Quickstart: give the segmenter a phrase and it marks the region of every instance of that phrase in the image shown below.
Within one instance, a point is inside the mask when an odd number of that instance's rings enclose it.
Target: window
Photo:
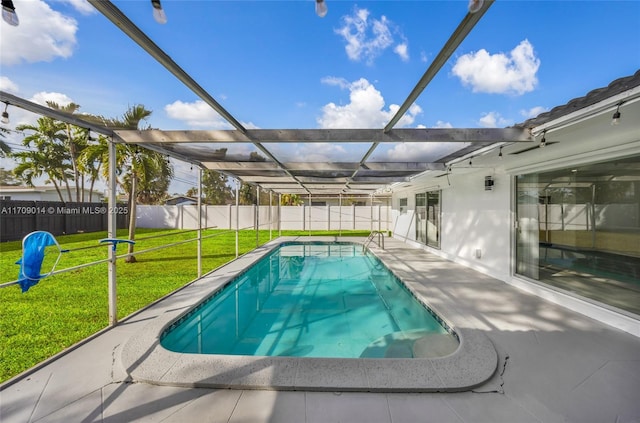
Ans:
[[[640,173],[640,156],[547,172],[518,175],[516,179],[517,200],[516,263],[516,273],[562,290],[574,293],[589,299],[635,313],[640,315]]]
[[[400,198],[399,203],[399,210],[400,214],[403,214],[407,212],[407,198]]]

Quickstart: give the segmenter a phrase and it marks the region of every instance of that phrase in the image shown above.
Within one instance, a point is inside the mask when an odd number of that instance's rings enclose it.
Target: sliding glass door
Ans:
[[[545,172],[518,175],[516,179],[516,210],[517,216],[516,239],[516,273],[566,291],[640,315],[640,155],[621,159]]]
[[[436,248],[440,248],[440,224],[441,218],[440,195],[440,191],[428,191],[430,192],[416,194],[416,240],[421,243]]]

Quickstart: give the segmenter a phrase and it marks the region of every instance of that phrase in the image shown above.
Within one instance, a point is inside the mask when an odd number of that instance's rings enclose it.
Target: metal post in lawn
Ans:
[[[256,241],[256,249],[259,245],[259,228],[260,224],[259,223],[260,201],[260,187],[256,185],[256,204],[255,219]]]
[[[239,187],[241,183],[239,179],[236,179],[236,223],[235,240],[236,258],[238,258],[239,254]]]
[[[282,222],[281,213],[282,207],[281,209],[282,199],[282,195],[280,192],[278,195],[278,236],[282,236]]]
[[[108,190],[109,195],[108,202],[109,209],[108,212],[108,238],[113,239],[117,238],[116,189],[116,162],[117,158],[116,151],[116,145],[111,138],[108,142],[109,171]],[[109,325],[114,327],[117,323],[117,283],[116,260],[116,251],[115,244],[107,250],[109,259],[108,266],[108,290],[109,312]],[[129,209],[129,213],[133,212]]]
[[[269,239],[271,242],[272,236],[272,205],[273,195],[273,191],[269,191],[269,207],[268,211],[269,227]]]
[[[338,212],[339,218],[339,234],[341,237],[342,225],[342,193],[340,193],[339,196],[339,214]]]
[[[202,169],[198,166],[198,197],[197,201],[198,213],[198,220],[197,243],[197,275],[199,279],[202,275]]]
[[[311,222],[312,215],[311,217],[312,209],[312,202],[311,193],[309,193],[309,236],[311,236],[311,229],[312,221]]]
[[[373,205],[373,194],[370,194],[370,230],[371,232],[374,230],[374,226]]]

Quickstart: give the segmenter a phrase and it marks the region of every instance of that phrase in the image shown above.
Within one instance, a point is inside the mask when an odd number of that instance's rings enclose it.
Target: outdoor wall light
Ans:
[[[616,110],[613,115],[612,118],[611,125],[617,125],[620,123],[621,115],[619,109],[622,104],[623,103],[618,103],[617,106]]]
[[[7,103],[5,103],[5,109],[2,114],[2,118],[1,118],[0,122],[4,124],[8,124],[10,123],[9,116],[7,109],[9,104]]]
[[[153,16],[157,23],[162,24],[168,23],[167,22],[167,18],[165,13],[162,7],[160,0],[151,0],[151,1],[153,8]]]
[[[502,147],[503,149],[502,145],[499,149],[499,152],[498,157],[501,159],[503,156]]]
[[[19,20],[14,7],[12,0],[1,0],[2,10],[2,17],[4,21],[13,26],[19,26]],[[4,114],[3,117],[4,119]]]
[[[544,148],[546,145],[546,128],[543,132],[543,135],[540,141],[540,145],[539,146],[540,148]]]
[[[482,7],[484,3],[484,0],[469,0],[468,7],[469,14],[470,13],[475,13],[479,11]]]
[[[472,166],[472,157],[470,157],[469,162],[469,166]]]
[[[325,17],[328,11],[327,5],[326,4],[324,0],[316,0],[315,9],[316,13],[320,18]]]
[[[490,191],[494,189],[495,182],[492,176],[487,176],[485,177],[484,186],[484,190],[486,191]]]

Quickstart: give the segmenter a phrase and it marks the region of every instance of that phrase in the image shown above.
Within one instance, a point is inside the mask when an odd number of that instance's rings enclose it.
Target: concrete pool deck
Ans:
[[[336,389],[330,392],[223,389],[161,386],[133,381],[130,375],[148,357],[141,357],[123,366],[123,351],[131,338],[136,339],[145,326],[150,325],[168,311],[179,309],[189,302],[187,290],[183,289],[37,368],[33,371],[0,386],[0,418],[1,422],[127,422],[138,421],[161,422],[394,422],[640,422],[640,339],[524,292],[500,281],[392,239],[385,239],[385,252],[377,251],[383,260],[395,262],[394,272],[427,298],[435,310],[463,331],[482,334],[490,340],[498,355],[497,371],[487,382],[465,392],[451,393],[394,393],[346,392]],[[269,366],[262,366],[259,377],[271,375]],[[403,376],[386,372],[380,380]]]

